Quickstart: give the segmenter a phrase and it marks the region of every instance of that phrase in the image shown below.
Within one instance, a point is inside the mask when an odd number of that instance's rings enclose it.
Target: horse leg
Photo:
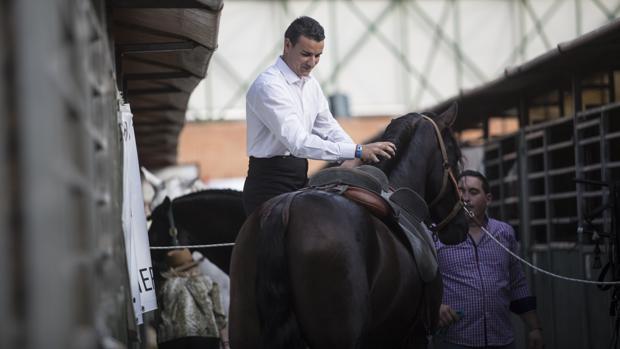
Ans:
[[[255,294],[256,256],[256,234],[254,233],[258,228],[258,222],[256,214],[250,217],[241,229],[235,243],[231,260],[230,287],[229,330],[230,343],[232,348],[239,349],[250,349],[257,348],[259,341],[259,324]]]
[[[361,208],[344,201],[340,196],[325,201],[325,196],[303,196],[303,200],[294,201],[287,237],[288,261],[294,298],[294,307],[303,336],[310,348],[331,349],[353,349],[362,347],[363,335],[369,315],[369,293],[365,257],[364,239],[365,233],[363,229],[373,226]]]

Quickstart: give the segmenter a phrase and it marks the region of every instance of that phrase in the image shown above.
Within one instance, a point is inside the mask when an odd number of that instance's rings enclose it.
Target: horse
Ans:
[[[423,283],[410,252],[381,220],[369,213],[367,209],[336,193],[310,189],[305,189],[298,192],[282,194],[263,204],[248,217],[236,240],[231,263],[231,301],[229,319],[231,346],[236,349],[260,348],[281,349],[426,348],[426,336],[436,327],[442,294],[441,276],[437,272],[431,281]],[[398,153],[391,159],[384,159],[377,166],[386,173],[392,188],[406,187],[416,191],[429,205],[431,219],[438,224],[437,236],[443,243],[454,244],[465,240],[468,228],[453,171],[458,171],[461,154],[450,128],[456,117],[457,106],[453,106],[433,120],[437,127],[421,114],[411,113],[391,121],[381,138],[396,143]]]
[[[148,232],[150,247],[180,245],[203,245],[210,244],[231,243],[235,241],[237,234],[246,218],[246,214],[243,207],[241,192],[228,189],[209,189],[184,195],[172,200],[167,198],[152,211],[151,218],[152,222]],[[189,248],[193,251],[198,251],[205,257],[226,273],[229,274],[232,246],[224,246],[222,247],[200,248]],[[165,271],[165,255],[167,250],[153,249],[151,253],[155,274],[159,275],[158,271]],[[170,231],[176,231],[176,236],[171,236]]]
[[[144,167],[141,167],[143,182],[143,192],[146,199],[145,205],[148,212],[152,212],[154,208],[161,204],[166,197],[173,199],[189,193],[204,190],[205,186],[199,177],[198,170],[191,166],[188,165],[184,166],[176,166],[166,168],[160,172],[160,176],[151,172]],[[152,192],[151,195],[147,195],[148,192]]]

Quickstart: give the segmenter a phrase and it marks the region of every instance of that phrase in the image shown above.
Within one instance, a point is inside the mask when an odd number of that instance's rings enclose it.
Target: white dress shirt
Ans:
[[[301,78],[294,73],[279,56],[275,64],[259,75],[246,94],[247,148],[248,155],[259,158],[288,155],[304,158],[334,161],[354,158],[356,146],[334,118],[329,110],[327,101],[317,80],[311,76]]]

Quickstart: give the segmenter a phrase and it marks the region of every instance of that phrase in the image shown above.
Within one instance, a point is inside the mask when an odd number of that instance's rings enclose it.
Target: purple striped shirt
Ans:
[[[519,262],[500,247],[500,246],[483,232],[477,247],[471,237],[459,244],[450,246],[436,241],[439,269],[442,274],[444,286],[443,303],[463,312],[463,317],[447,328],[445,338],[447,342],[474,347],[507,345],[515,339],[510,317],[510,310],[520,313],[534,309],[535,305]],[[493,219],[488,219],[485,228],[505,246],[516,254],[519,250],[513,228],[506,223]]]

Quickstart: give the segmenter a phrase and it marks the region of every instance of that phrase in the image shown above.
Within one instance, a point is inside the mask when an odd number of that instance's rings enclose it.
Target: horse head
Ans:
[[[202,188],[196,184],[199,184],[199,177],[196,176],[191,178],[184,178],[180,176],[171,176],[168,178],[162,179],[142,166],[140,171],[142,171],[144,180],[152,187],[153,191],[152,199],[147,203],[150,210],[152,211],[163,202],[166,197],[174,199]]]
[[[457,105],[454,104],[442,114],[430,117],[422,114],[412,113],[393,120],[387,128],[382,138],[394,142],[397,147],[397,153],[394,158],[382,161],[378,166],[388,175],[391,186],[395,188],[406,187],[415,191],[423,197],[429,206],[431,218],[431,230],[435,231],[442,242],[448,244],[455,244],[464,241],[467,236],[468,226],[467,220],[463,210],[461,198],[455,178],[459,173],[459,162],[461,158],[461,153],[456,140],[452,134],[451,127],[457,117]]]

